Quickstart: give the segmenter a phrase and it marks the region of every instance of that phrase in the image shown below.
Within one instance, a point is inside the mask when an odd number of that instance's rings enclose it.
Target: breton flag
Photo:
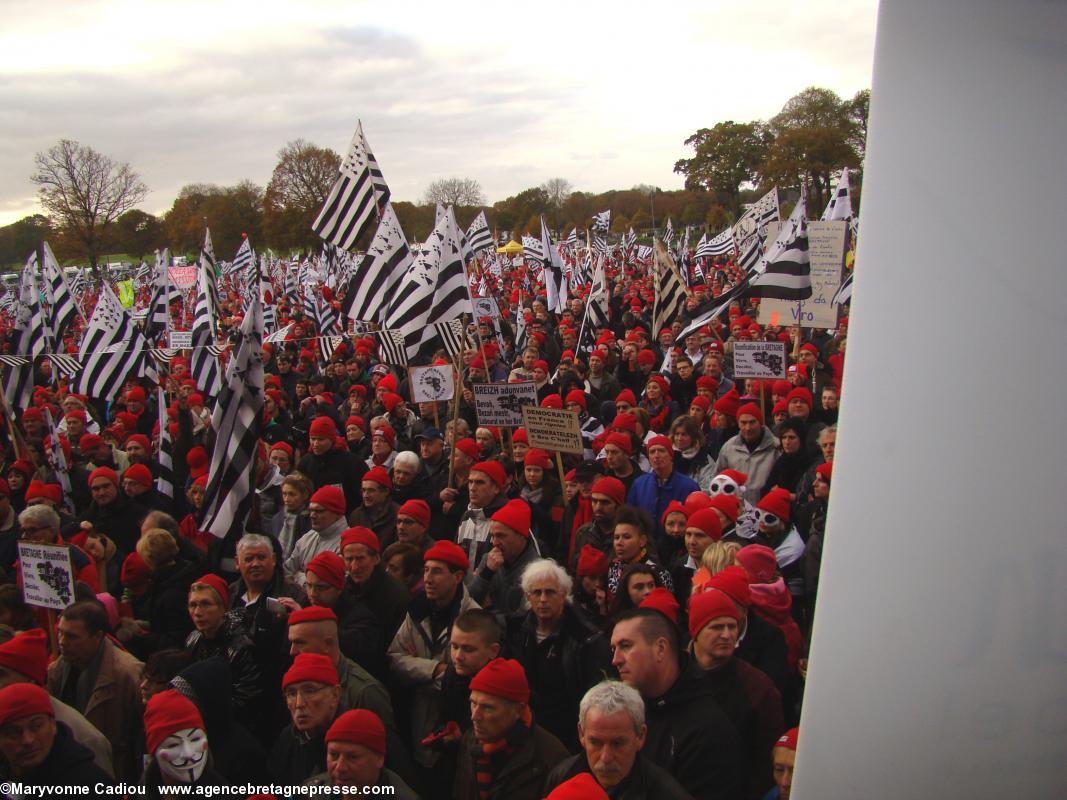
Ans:
[[[111,401],[116,397],[128,376],[147,377],[156,382],[158,378],[148,342],[108,285],[104,283],[80,347],[79,360],[84,365],[75,383],[74,391],[104,401]]]
[[[562,263],[557,248],[552,245],[548,229],[542,214],[541,219],[541,248],[544,254],[544,282],[546,290],[548,310],[557,313],[562,313],[566,307],[568,293],[567,284]]]
[[[852,218],[852,212],[848,168],[842,169],[842,170],[827,206],[823,213],[821,220],[827,221],[832,220],[848,220]]]
[[[314,314],[313,318],[316,323],[319,335],[317,339],[319,347],[319,352],[323,362],[328,362],[340,341],[334,343],[333,338],[341,339],[340,335],[343,331],[337,314],[331,305],[323,300],[320,292],[315,292],[311,298],[314,304]]]
[[[44,443],[46,458],[62,490],[63,500],[63,505],[68,512],[74,513],[69,472],[69,467],[59,434],[56,428],[50,409],[45,406],[44,413],[49,436]]]
[[[593,231],[602,231],[606,232],[610,229],[611,211],[610,209],[594,214],[592,225]]]
[[[405,335],[399,330],[382,330],[374,333],[378,343],[382,362],[388,365],[406,367],[408,363]]]
[[[631,250],[636,246],[637,240],[637,236],[631,225],[627,234],[624,235],[622,242],[623,250],[627,252]]]
[[[390,193],[377,162],[366,141],[360,120],[351,143],[348,153],[340,166],[339,176],[312,227],[313,231],[325,240],[344,250],[350,250],[375,219],[378,207],[389,200]]]
[[[540,265],[544,264],[545,258],[540,240],[534,237],[527,235],[522,235],[522,242],[524,254],[524,258],[527,262],[534,261]]]
[[[397,289],[414,260],[391,203],[386,203],[375,235],[366,253],[352,273],[345,298],[342,305],[342,314],[349,319],[370,322],[378,322],[393,300]]]
[[[210,298],[210,306],[214,314],[219,307],[219,301],[217,285],[217,274],[216,261],[209,229],[205,229],[205,239],[200,258],[199,265],[203,269],[202,274],[206,276],[206,283]]]
[[[456,319],[441,323],[434,323],[437,334],[440,338],[444,349],[453,360],[457,360],[470,345],[462,319]]]
[[[470,248],[473,253],[477,253],[494,245],[494,240],[487,223],[485,212],[481,211],[471,223],[467,231],[466,235]]]
[[[216,335],[217,293],[215,287],[214,262],[206,250],[210,242],[209,237],[205,243],[205,249],[201,254],[198,279],[199,288],[191,336],[190,372],[199,389],[205,396],[214,397],[218,394],[221,382],[219,365],[216,357],[207,348],[215,343]]]
[[[696,247],[695,256],[697,259],[710,257],[711,254],[708,249],[708,241],[707,240],[706,233],[702,234],[701,238]]]
[[[802,195],[789,219],[783,226],[774,243],[767,249],[759,270],[759,274],[751,278],[746,296],[793,300],[802,300],[810,298],[813,290],[811,281],[805,199]]]
[[[260,255],[257,269],[253,269],[249,282],[249,292],[255,291],[259,296],[263,304],[264,332],[274,331],[277,326],[276,314],[274,305],[264,293],[264,275],[268,274],[266,255]]]
[[[242,270],[246,272],[253,263],[254,256],[247,236],[243,236],[242,242],[232,262],[226,272],[226,274],[241,274]]]
[[[577,231],[576,227],[572,227],[572,229],[565,239],[564,244],[572,249],[576,249],[578,245],[578,240]]]
[[[41,266],[41,288],[46,309],[46,317],[49,321],[53,339],[50,348],[50,352],[59,352],[64,333],[80,312],[68,287],[64,274],[47,242],[42,245],[43,259]]]
[[[586,312],[589,320],[593,327],[600,329],[609,326],[609,318],[608,289],[605,274],[604,258],[600,257],[597,262],[593,272]]]
[[[160,429],[159,434],[159,445],[157,457],[158,469],[155,481],[155,489],[162,495],[170,499],[174,498],[173,451],[168,422],[167,404],[164,391],[160,388],[157,392],[158,416]]]
[[[681,313],[687,298],[684,283],[676,267],[671,260],[662,242],[657,239],[654,242],[656,261],[653,274],[654,282],[653,330],[656,334],[665,327],[669,327]]]
[[[832,299],[830,304],[840,306],[850,301],[852,292],[853,279],[854,275],[854,271],[849,271],[847,275]]]
[[[242,536],[254,499],[255,460],[264,404],[264,372],[262,358],[262,305],[258,295],[254,295],[242,324],[234,355],[227,368],[225,381],[215,406],[211,421],[215,436],[199,527],[221,539]]]
[[[723,231],[708,241],[705,246],[706,255],[711,256],[724,255],[733,251],[735,247],[731,227]]]
[[[169,266],[170,260],[169,249],[165,249],[161,252],[155,250],[155,281],[152,295],[148,307],[148,312],[143,323],[146,338],[152,342],[156,342],[169,330],[170,322],[168,306],[172,298],[172,293],[169,281]]]
[[[35,276],[38,259],[36,250],[30,256],[22,272],[19,293],[19,305],[12,333],[18,339],[13,344],[12,355],[27,359],[26,363],[9,362],[9,367],[5,382],[4,390],[9,406],[19,409],[26,409],[31,405],[34,382],[34,363],[36,358],[45,354],[50,333],[39,299]]]
[[[670,251],[675,248],[673,223],[670,217],[668,217],[663,241],[669,252]]]

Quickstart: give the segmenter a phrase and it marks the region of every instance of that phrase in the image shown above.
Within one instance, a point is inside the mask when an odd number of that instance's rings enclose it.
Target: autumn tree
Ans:
[[[739,195],[742,185],[753,182],[757,176],[757,171],[766,156],[772,137],[761,122],[738,123],[733,121],[724,121],[711,128],[702,128],[685,140],[685,144],[694,149],[694,157],[675,162],[674,171],[685,176],[686,189],[701,189],[715,193],[726,207],[736,214],[739,208]]]
[[[479,181],[469,178],[462,178],[452,177],[433,181],[427,188],[424,197],[425,202],[432,205],[439,204],[443,206],[468,207],[484,205],[485,199]]]
[[[36,154],[34,160],[35,170],[30,179],[38,186],[41,204],[57,226],[63,229],[67,239],[81,251],[77,254],[88,258],[91,268],[96,271],[109,229],[118,217],[141,202],[148,195],[148,188],[128,163],[121,163],[73,140],[64,139],[47,151]]]
[[[248,180],[231,187],[203,184],[190,184],[181,189],[171,209],[166,213],[164,220],[168,241],[175,252],[198,253],[202,245],[205,227],[210,229],[216,257],[221,260],[231,260],[241,243],[242,234],[247,234],[257,251],[267,245],[263,235],[262,221],[263,213],[263,189]]]
[[[278,153],[278,160],[264,194],[263,203],[263,219],[264,233],[269,244],[281,250],[290,250],[318,246],[321,240],[311,229],[311,225],[323,206],[338,175],[341,158],[334,150],[319,147],[303,139],[297,139],[287,143]]]
[[[167,246],[166,230],[161,220],[155,216],[137,209],[132,209],[117,218],[112,229],[110,250],[126,253],[137,259],[142,259],[157,249],[161,249]]]

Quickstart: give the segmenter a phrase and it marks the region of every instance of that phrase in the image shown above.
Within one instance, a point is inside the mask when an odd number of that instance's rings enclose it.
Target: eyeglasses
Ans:
[[[295,703],[300,698],[307,700],[311,699],[323,691],[331,687],[324,685],[317,687],[310,687],[290,688],[286,689],[283,693],[284,698],[287,703]]]
[[[757,523],[772,526],[777,524],[782,521],[778,515],[756,508],[753,511]]]
[[[549,598],[555,597],[561,593],[556,589],[534,589],[527,592],[527,597],[536,598],[542,597]]]

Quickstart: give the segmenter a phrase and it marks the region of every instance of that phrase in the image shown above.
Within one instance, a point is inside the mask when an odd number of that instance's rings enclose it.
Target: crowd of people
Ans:
[[[0,778],[25,784],[126,784],[158,797],[164,785],[375,787],[403,798],[789,798],[830,489],[847,320],[834,332],[759,326],[751,300],[679,340],[686,318],[652,329],[652,278],[622,265],[610,269],[609,324],[582,332],[585,308],[580,291],[559,314],[520,288],[525,269],[503,275],[497,286],[503,317],[472,322],[472,348],[453,364],[460,389],[452,402],[412,404],[406,372],[382,362],[373,337],[350,334],[324,363],[312,323],[281,300],[279,322],[294,323],[287,341],[264,345],[265,397],[251,514],[239,535],[219,539],[200,527],[214,438],[207,398],[181,355],[172,357],[158,385],[132,377],[112,403],[79,395],[40,362],[31,406],[14,409],[0,493]],[[471,386],[493,381],[533,381],[541,405],[577,413],[585,453],[561,456],[530,445],[527,431],[479,424]],[[75,598],[56,618],[22,600],[19,541],[64,546],[77,580]],[[790,359],[785,379],[746,379],[733,375],[733,344],[745,340],[784,341]],[[707,270],[713,281],[690,291],[689,312],[717,293],[736,267],[725,262]],[[173,492],[160,491],[160,428],[173,442]],[[222,331],[239,325],[240,295],[222,293]]]

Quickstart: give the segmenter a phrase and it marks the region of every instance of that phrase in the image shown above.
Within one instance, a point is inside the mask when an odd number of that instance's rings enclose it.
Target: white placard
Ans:
[[[486,317],[496,319],[499,315],[499,310],[495,299],[490,297],[474,298],[473,302],[474,316],[476,320]]]
[[[454,395],[453,368],[449,365],[440,365],[436,366],[413,367],[409,369],[409,382],[413,403],[446,401],[452,399]]]
[[[782,342],[748,341],[736,341],[733,346],[733,378],[783,379],[786,377],[786,344]]]
[[[578,414],[567,409],[556,409],[527,406],[522,409],[523,423],[530,446],[552,451],[556,451],[580,455],[584,453],[584,444]]]
[[[503,427],[518,427],[523,425],[522,408],[528,405],[537,406],[537,394],[536,385],[530,382],[502,384],[473,384],[472,391],[474,396],[477,418],[480,425],[491,425]]]
[[[168,271],[170,280],[173,285],[180,289],[188,289],[196,284],[198,267],[194,266],[180,266],[170,267]]]
[[[837,327],[838,309],[831,301],[841,284],[844,259],[845,236],[848,223],[843,220],[830,221],[808,221],[809,249],[813,292],[810,299],[798,302],[766,298],[760,302],[758,320],[762,325],[775,324],[787,327],[799,324],[803,327],[833,329]]]
[[[69,548],[65,546],[19,541],[18,546],[18,554],[23,590],[23,596],[26,603],[36,607],[61,611],[74,602],[74,577]]]
[[[192,347],[192,331],[170,331],[168,338],[168,343],[170,348],[175,349],[183,349]]]

